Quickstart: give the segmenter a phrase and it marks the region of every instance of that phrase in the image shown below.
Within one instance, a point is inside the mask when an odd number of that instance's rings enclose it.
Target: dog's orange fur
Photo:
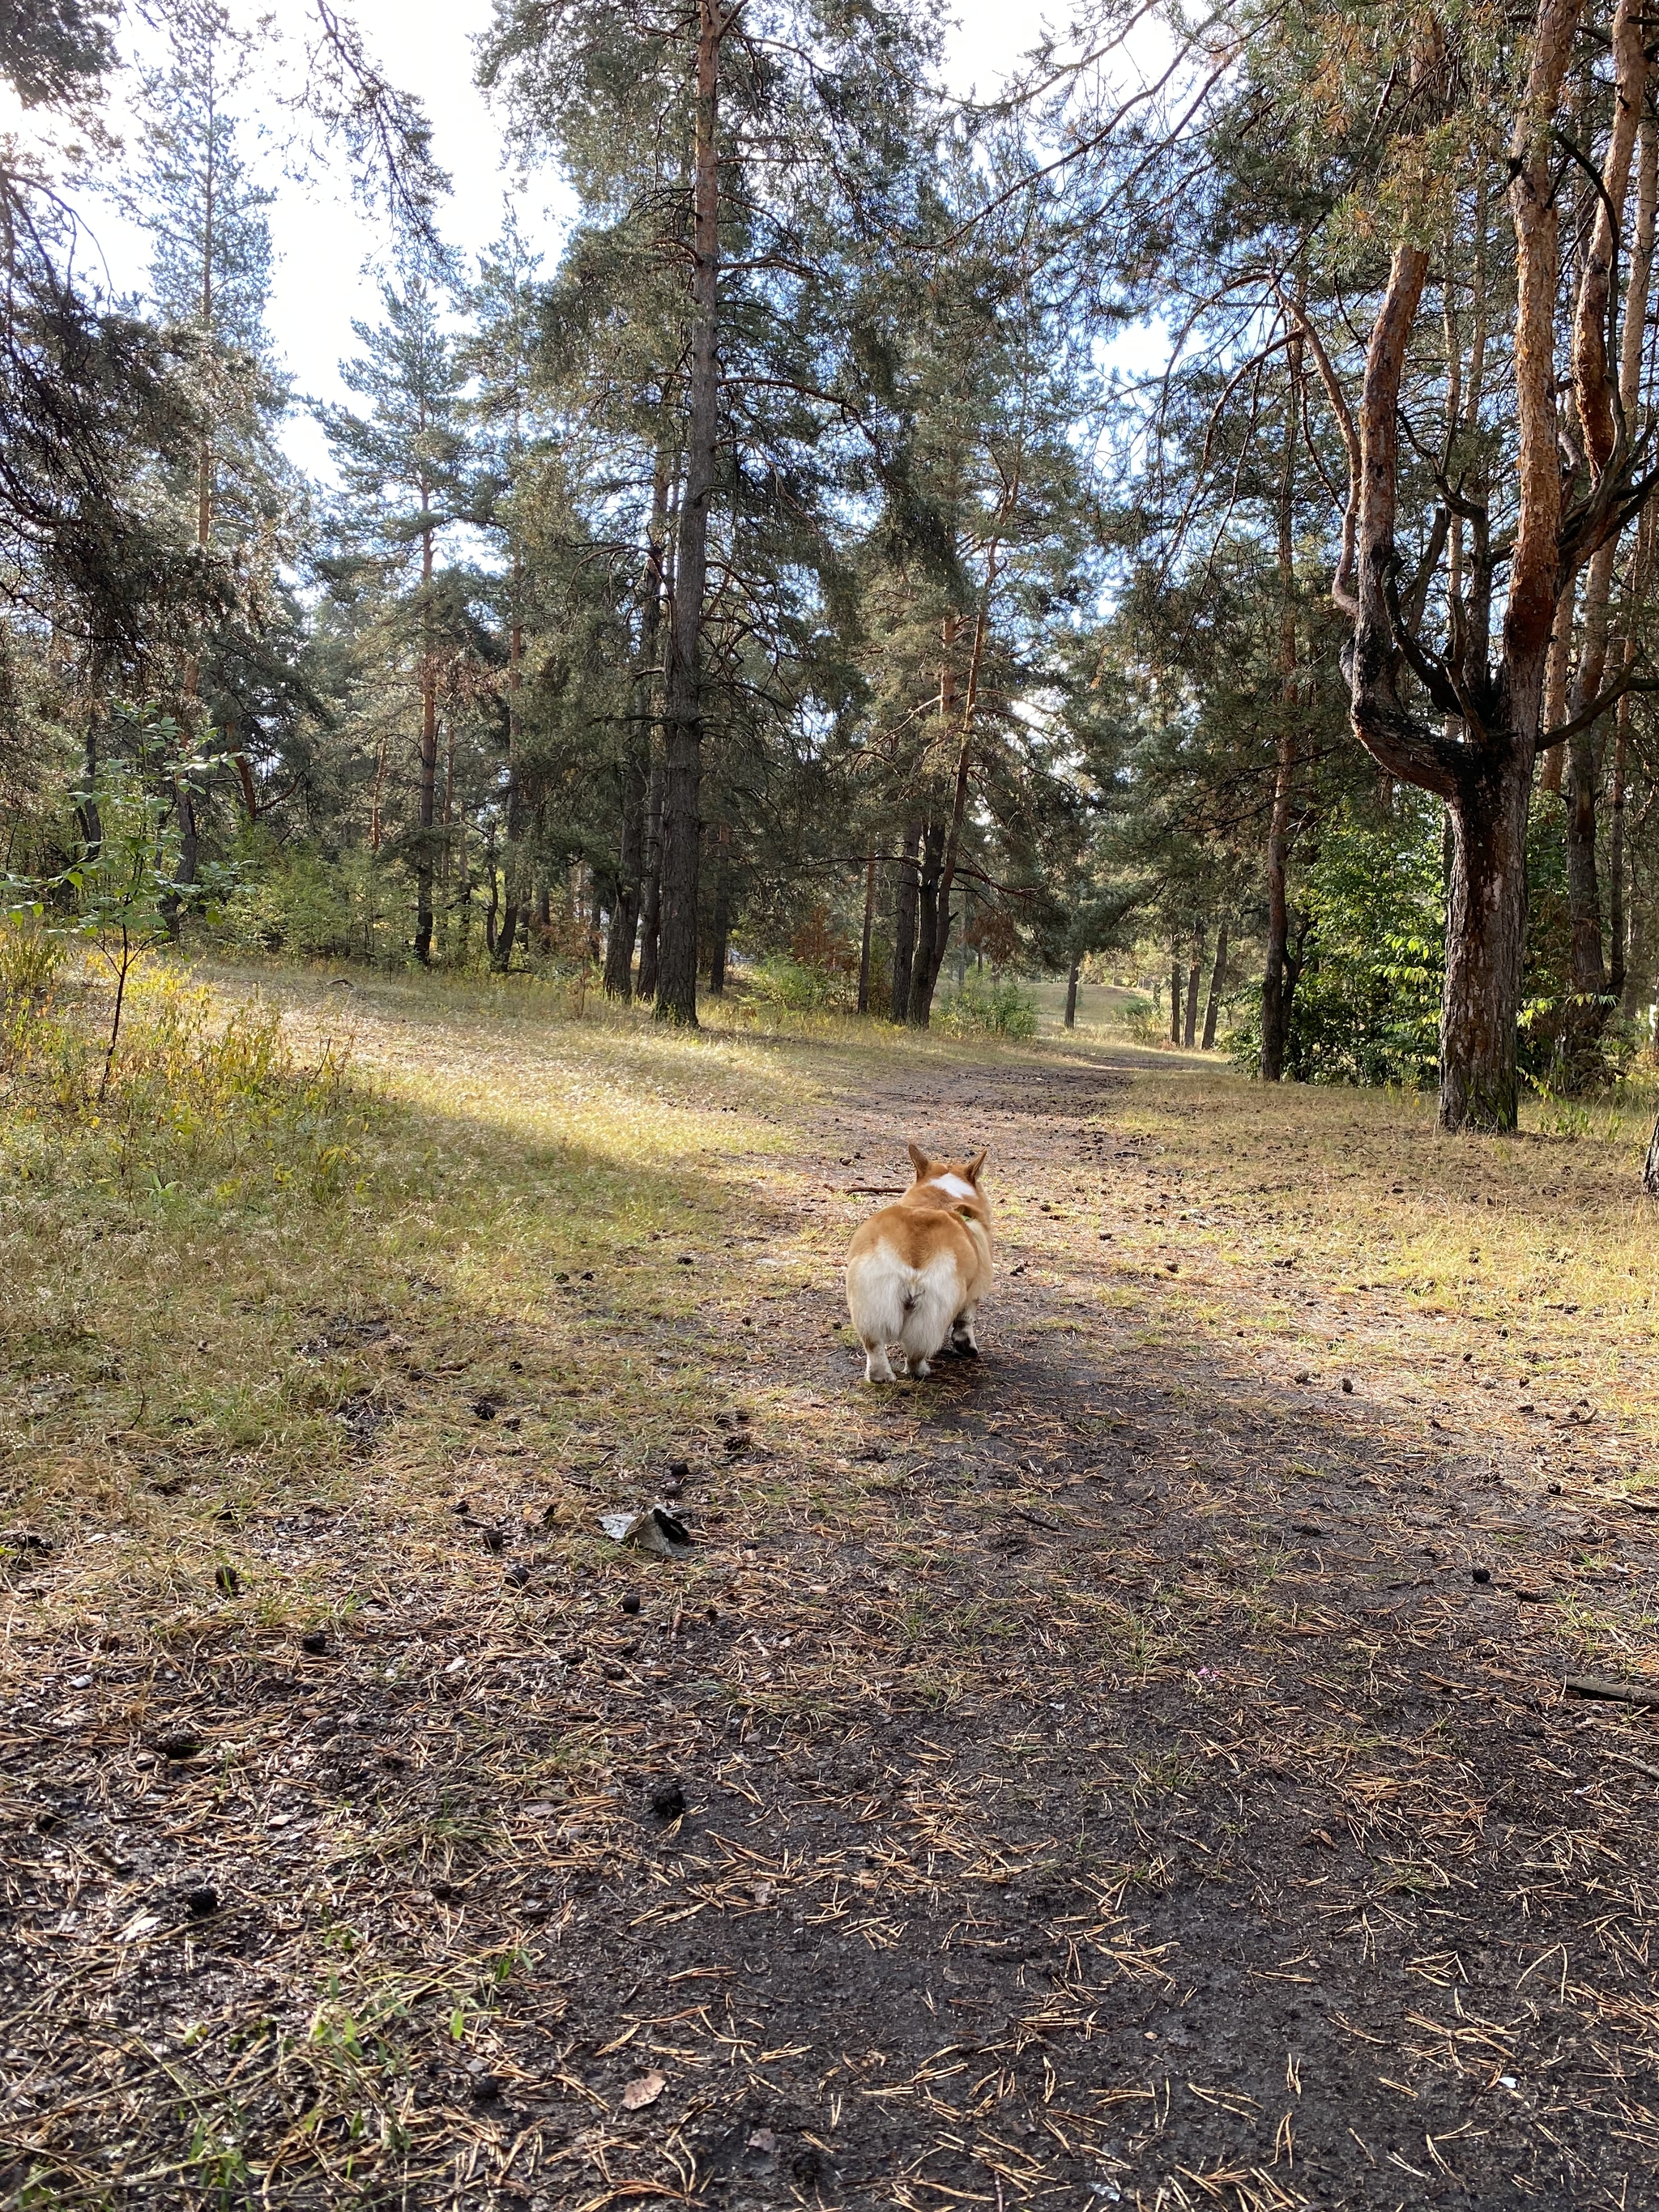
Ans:
[[[908,1147],[915,1177],[898,1203],[881,1209],[859,1228],[849,1249],[846,1278],[849,1311],[866,1355],[866,1381],[892,1381],[891,1352],[899,1352],[902,1370],[922,1377],[948,1337],[960,1354],[978,1356],[975,1324],[978,1305],[991,1286],[993,1255],[990,1209],[979,1182],[985,1152],[961,1162],[934,1160],[913,1143]]]

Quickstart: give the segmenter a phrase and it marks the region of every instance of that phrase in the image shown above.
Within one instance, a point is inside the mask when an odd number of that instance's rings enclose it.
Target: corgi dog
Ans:
[[[913,1142],[907,1147],[916,1178],[900,1200],[877,1212],[855,1233],[848,1254],[845,1282],[851,1319],[865,1351],[866,1382],[894,1381],[891,1352],[898,1354],[900,1372],[921,1378],[948,1339],[958,1355],[978,1357],[975,1323],[978,1305],[991,1286],[993,1254],[989,1204],[979,1183],[986,1151],[962,1162],[933,1160]]]

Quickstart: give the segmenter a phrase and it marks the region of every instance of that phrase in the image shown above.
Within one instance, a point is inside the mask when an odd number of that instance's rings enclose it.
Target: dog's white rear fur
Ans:
[[[849,1252],[846,1280],[849,1310],[866,1356],[866,1381],[895,1380],[891,1353],[898,1352],[901,1371],[925,1378],[931,1361],[949,1338],[959,1354],[977,1357],[975,1317],[991,1281],[992,1249],[989,1208],[977,1180],[986,1154],[959,1163],[935,1162],[912,1143],[908,1149],[916,1179],[897,1205],[883,1208],[860,1227]]]

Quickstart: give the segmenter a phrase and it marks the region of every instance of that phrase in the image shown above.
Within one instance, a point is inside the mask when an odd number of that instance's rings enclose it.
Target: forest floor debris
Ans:
[[[1197,1060],[1085,1036],[1013,1049],[817,1033],[665,1037],[638,1017],[548,1023],[497,994],[361,975],[349,1000],[358,1081],[376,1086],[343,1172],[260,1181],[8,1169],[3,1194],[6,1714],[0,1757],[7,1916],[0,2191],[42,2206],[783,2206],[1482,2207],[1659,2203],[1652,1921],[1659,1884],[1656,1719],[1639,1704],[1567,1698],[1568,1676],[1656,1683],[1654,1260],[1628,1133],[1448,1141],[1413,1100],[1255,1091]],[[843,1243],[906,1139],[990,1148],[1001,1268],[979,1363],[946,1361],[928,1384],[864,1391],[838,1289]],[[598,1522],[672,1478],[693,1554],[642,1567]],[[260,978],[301,1040],[340,1020],[344,993],[277,969]]]

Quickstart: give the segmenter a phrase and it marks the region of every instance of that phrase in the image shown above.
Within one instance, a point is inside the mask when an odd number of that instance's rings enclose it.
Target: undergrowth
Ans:
[[[281,1011],[257,998],[226,1009],[208,988],[158,954],[143,955],[125,978],[118,1024],[106,981],[40,924],[14,920],[0,925],[0,1171],[9,1179],[39,1186],[76,1184],[111,1191],[173,1186],[181,1179],[222,1206],[263,1189],[296,1188],[322,1205],[337,1200],[351,1183],[372,1100],[349,1082],[350,1038],[325,1038],[313,1063],[301,1065],[283,1034]]]

